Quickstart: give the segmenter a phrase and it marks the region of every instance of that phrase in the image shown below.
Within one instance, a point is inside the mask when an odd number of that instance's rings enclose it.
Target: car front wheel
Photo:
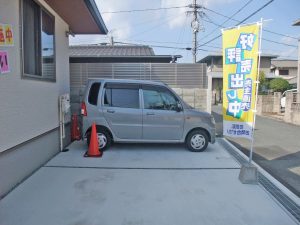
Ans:
[[[110,136],[106,130],[97,128],[97,136],[99,147],[99,149],[103,151],[108,149],[111,145],[112,140]],[[91,137],[91,133],[90,132],[87,136],[87,143],[89,147]]]
[[[188,135],[186,139],[186,145],[189,150],[193,152],[201,152],[205,150],[207,148],[209,140],[208,141],[208,137],[205,131],[201,130],[195,130],[188,134]]]

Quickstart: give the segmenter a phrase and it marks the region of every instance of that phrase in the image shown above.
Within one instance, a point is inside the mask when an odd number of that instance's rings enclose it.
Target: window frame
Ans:
[[[179,103],[182,104],[179,98],[170,90],[166,87],[159,86],[153,85],[142,85],[141,90],[142,88],[142,106],[143,110],[154,110],[171,111],[175,111],[177,110],[163,109],[151,109],[145,108],[144,89],[145,90],[147,90],[161,92],[165,92],[169,94]]]
[[[54,83],[56,83],[56,65],[57,67],[56,58],[56,20],[55,16],[51,13],[39,2],[35,0],[31,0],[39,6],[40,26],[40,34],[39,32],[40,37],[39,46],[41,50],[40,55],[41,71],[41,75],[33,74],[29,74],[25,73],[24,50],[24,3],[23,5],[24,0],[20,0],[20,25],[21,23],[20,32],[21,36],[20,41],[20,49],[21,55],[20,53],[21,61],[21,78],[24,79],[43,81]],[[42,42],[42,28],[43,22],[41,18],[42,16],[42,11],[43,11],[49,16],[53,19],[54,24],[53,41],[53,58],[54,70],[53,78],[47,78],[43,77],[43,69]]]
[[[289,69],[278,69],[278,74],[281,76],[289,76]],[[280,72],[286,72],[286,75],[285,73],[283,74]]]
[[[103,94],[102,101],[101,105],[104,107],[112,108],[131,109],[141,109],[142,105],[141,107],[140,86],[139,84],[129,83],[122,83],[108,82],[104,84],[103,89]],[[138,103],[138,107],[125,107],[115,106],[107,104],[105,104],[105,99],[106,91],[109,90],[111,91],[111,100],[112,102],[113,93],[112,89],[119,89],[128,90],[132,89],[133,90],[137,90]]]

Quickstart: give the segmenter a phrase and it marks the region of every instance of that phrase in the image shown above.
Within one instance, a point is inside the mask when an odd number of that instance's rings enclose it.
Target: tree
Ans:
[[[283,92],[288,89],[289,89],[290,85],[289,85],[288,81],[287,81],[282,78],[275,78],[270,81],[270,88],[274,90],[272,91],[279,92]]]
[[[269,83],[268,79],[266,79],[265,73],[264,71],[260,71],[259,74],[259,92],[265,92],[268,88],[269,90]]]

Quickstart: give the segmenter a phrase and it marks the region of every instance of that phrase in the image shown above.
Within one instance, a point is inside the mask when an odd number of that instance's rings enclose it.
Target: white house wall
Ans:
[[[6,50],[9,55],[9,63],[11,72],[6,74],[0,74],[0,101],[1,105],[0,114],[0,153],[6,150],[58,127],[58,95],[64,93],[69,93],[69,72],[68,39],[65,34],[68,29],[68,25],[49,7],[42,1],[39,2],[51,13],[55,16],[55,27],[56,75],[56,82],[52,82],[33,80],[22,78],[21,65],[21,58],[20,11],[20,0],[0,0],[0,23],[12,24],[15,42],[13,47],[0,47],[1,50]]]

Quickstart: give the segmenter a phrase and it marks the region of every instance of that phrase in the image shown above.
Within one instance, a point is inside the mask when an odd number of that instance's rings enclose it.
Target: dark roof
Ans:
[[[79,45],[75,46],[70,46],[69,54],[71,63],[165,63],[176,62],[178,58],[183,57],[180,55],[156,55],[151,47],[147,46],[127,45],[109,45],[111,46],[105,45]]]
[[[276,67],[283,68],[297,68],[298,66],[298,60],[286,59],[275,59],[271,61],[272,65]]]
[[[70,46],[70,57],[119,57],[140,56],[155,56],[154,52],[152,48],[148,46],[119,46],[115,45],[113,46],[91,45],[81,45],[79,46]]]

